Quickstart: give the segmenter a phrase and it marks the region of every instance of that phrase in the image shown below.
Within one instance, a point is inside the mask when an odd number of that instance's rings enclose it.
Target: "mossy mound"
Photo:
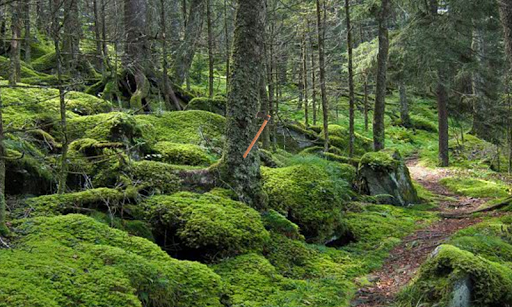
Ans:
[[[160,155],[162,161],[167,163],[185,165],[200,166],[198,165],[206,166],[210,165],[213,161],[212,157],[205,153],[204,149],[198,145],[190,144],[183,144],[168,142],[158,142],[154,147],[155,151]]]
[[[416,129],[423,130],[429,132],[436,133],[438,132],[438,128],[436,122],[420,116],[416,115],[411,115],[411,122],[412,126]]]
[[[343,151],[334,146],[330,147],[328,152],[324,152],[324,148],[319,146],[315,146],[305,149],[299,153],[302,155],[316,155],[330,161],[337,162],[345,164],[349,164],[355,167],[359,166],[360,159],[356,158],[351,158],[347,157]]]
[[[294,239],[303,239],[304,237],[300,234],[300,230],[298,226],[294,223],[290,221],[284,216],[278,212],[272,209],[262,214],[262,220],[264,224],[266,229],[275,233],[281,234],[289,238]]]
[[[349,132],[347,128],[337,125],[329,125],[328,128],[329,134],[330,144],[342,150],[345,155],[348,154],[349,146]],[[372,143],[371,139],[369,139],[357,133],[354,133],[354,155],[360,156],[372,150]],[[322,131],[319,136],[323,136],[323,129]],[[334,154],[340,154],[339,152]]]
[[[21,61],[21,78],[23,83],[32,84],[39,84],[43,85],[48,84],[56,84],[57,78],[53,76],[38,72],[34,70],[27,64],[23,61]],[[9,79],[10,65],[10,61],[7,57],[0,56],[0,76],[7,80]]]
[[[281,213],[300,227],[302,232],[310,242],[325,242],[337,233],[343,233],[343,225],[341,212],[344,201],[350,194],[350,189],[348,183],[342,176],[342,165],[335,163],[329,163],[330,170],[325,170],[321,164],[308,163],[310,164],[298,164],[283,168],[272,169],[268,168],[262,168],[262,173],[264,184],[264,190],[268,193],[270,205],[273,209]]]
[[[171,194],[180,190],[181,182],[180,178],[176,174],[177,171],[175,166],[169,164],[152,161],[139,161],[137,162],[132,162],[127,168],[122,179],[127,186],[133,186],[140,192],[142,192],[147,195],[158,194]]]
[[[440,180],[440,183],[447,187],[447,188],[455,193],[471,197],[488,198],[500,198],[510,196],[511,189],[510,186],[500,182],[467,177],[447,177]]]
[[[235,255],[251,251],[258,251],[262,249],[263,244],[268,238],[268,233],[263,226],[259,213],[246,205],[229,199],[208,194],[198,194],[182,192],[167,196],[155,196],[147,199],[144,203],[147,218],[154,227],[154,232],[157,242],[171,253],[175,253],[179,258],[211,260],[215,258]]]
[[[205,111],[191,110],[192,111],[174,112],[165,112],[162,116],[144,115],[139,115],[135,116],[137,122],[142,131],[145,140],[154,144],[160,141],[166,141],[175,143],[200,145],[209,148],[222,148],[223,144],[223,136],[224,132],[225,118],[219,115]]]
[[[14,231],[18,236],[14,249],[0,249],[0,301],[2,306],[102,306],[106,307],[147,306],[220,306],[222,293],[221,281],[218,275],[202,264],[172,259],[156,245],[145,239],[132,236],[82,215],[69,215],[56,217],[25,220],[17,224]]]
[[[122,112],[110,112],[112,113],[107,113],[88,116],[75,117],[68,121],[68,134],[70,139],[88,138],[100,141],[123,142],[127,142],[131,141],[135,138],[141,137],[141,132],[138,128],[134,117]]]
[[[227,102],[226,98],[222,97],[215,97],[211,99],[204,97],[198,97],[200,98],[195,98],[190,101],[187,107],[187,110],[200,110],[207,111],[218,114],[224,116],[226,115],[226,106]]]

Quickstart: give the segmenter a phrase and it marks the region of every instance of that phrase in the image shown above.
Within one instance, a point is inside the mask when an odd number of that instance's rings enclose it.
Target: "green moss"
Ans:
[[[154,196],[144,202],[148,218],[154,226],[157,234],[162,238],[166,237],[167,242],[173,242],[180,245],[182,249],[195,250],[196,257],[220,257],[239,254],[244,252],[261,250],[263,244],[268,237],[268,233],[264,228],[258,212],[244,204],[210,194],[196,194],[183,192],[167,196]]]
[[[294,223],[290,221],[284,216],[278,212],[274,210],[270,210],[263,213],[262,216],[262,220],[267,230],[284,235],[285,236],[292,239],[303,239],[303,237],[300,233],[299,227]]]
[[[330,144],[342,150],[346,154],[348,153],[349,145],[349,133],[347,128],[337,125],[328,125]],[[360,156],[367,152],[372,150],[372,141],[356,132],[354,135],[354,153],[359,156]],[[323,132],[319,134],[323,137]]]
[[[158,142],[154,147],[155,151],[161,156],[162,161],[169,163],[176,164],[188,165],[197,166],[201,165],[206,166],[210,165],[214,161],[210,156],[206,154],[204,149],[198,145],[190,144],[181,144],[169,142]]]
[[[195,98],[190,101],[187,107],[187,110],[200,110],[207,111],[225,116],[226,112],[226,104],[227,102],[225,98],[221,97],[215,97],[212,99],[204,97],[198,97],[200,98]]]
[[[55,51],[54,51],[44,55],[33,61],[32,62],[32,66],[33,66],[35,70],[42,72],[51,72],[52,69],[56,67],[57,60],[56,56]]]
[[[142,238],[130,236],[124,232],[112,229],[106,225],[81,215],[68,215],[56,217],[25,220],[17,224],[14,231],[19,236],[15,248],[10,250],[0,250],[0,296],[0,306],[67,306],[71,305],[117,307],[124,306],[216,306],[220,307],[221,281],[219,277],[204,265],[172,259],[156,245]]]
[[[134,117],[122,112],[110,112],[112,113],[107,113],[88,116],[84,116],[73,118],[68,121],[68,134],[70,139],[89,138],[101,141],[108,141],[121,142],[142,136],[138,128]]]
[[[471,295],[472,304],[476,306],[505,306],[512,303],[512,295],[509,290],[512,288],[512,269],[508,266],[499,263],[493,262],[467,251],[462,250],[451,245],[441,245],[437,251],[437,255],[427,260],[420,269],[418,278],[414,281],[410,287],[403,292],[401,300],[414,306],[420,303],[426,302],[447,304],[451,299],[451,293],[455,283],[466,276],[469,276],[473,284]]]
[[[303,234],[310,240],[317,242],[323,242],[335,233],[342,230],[343,226],[341,212],[344,201],[350,194],[349,186],[341,175],[342,170],[339,164],[319,159],[307,164],[307,160],[302,160],[303,163],[276,169],[262,168],[262,174],[264,182],[264,190],[268,193],[270,205],[273,209],[281,213],[299,225]],[[325,169],[321,163],[328,163]]]
[[[145,194],[167,194],[177,192],[181,186],[181,180],[176,174],[176,169],[173,165],[152,161],[140,161],[131,163],[128,168],[124,173],[126,174],[123,178],[125,184],[129,186],[133,186],[140,191],[145,191]]]
[[[423,130],[429,132],[437,133],[438,129],[436,121],[432,121],[426,118],[419,116],[415,115],[411,115],[411,122],[414,128],[421,130]]]
[[[440,180],[441,185],[442,184],[455,193],[463,195],[472,197],[493,198],[506,197],[510,195],[510,187],[503,183],[496,181],[492,181],[486,180],[467,177],[448,177]]]
[[[225,119],[219,115],[204,111],[192,110],[194,111],[172,112],[165,112],[162,116],[146,115],[140,115],[134,116],[143,133],[143,138],[148,141],[154,143],[161,141],[166,141],[176,143],[201,145],[209,148],[211,147],[222,148]]]
[[[361,158],[360,163],[362,165],[368,165],[374,169],[382,168],[387,169],[395,169],[398,165],[398,161],[387,151],[381,151],[377,152],[371,152],[367,153]]]

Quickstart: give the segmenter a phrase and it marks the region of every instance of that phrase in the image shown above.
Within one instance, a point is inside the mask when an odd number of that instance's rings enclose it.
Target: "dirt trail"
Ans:
[[[414,276],[419,267],[434,249],[445,242],[451,235],[460,230],[480,222],[479,218],[468,217],[462,218],[443,218],[426,228],[418,230],[404,239],[400,244],[392,250],[389,257],[385,262],[382,268],[372,273],[369,278],[373,285],[359,289],[352,301],[351,306],[369,307],[384,306],[390,306],[399,290],[409,282]],[[431,169],[419,166],[417,160],[413,159],[407,162],[412,178],[432,192],[440,196],[439,206],[436,210],[442,215],[460,215],[474,210],[487,201],[485,199],[473,198],[455,195],[439,183],[440,179],[451,175],[450,170],[442,169]]]

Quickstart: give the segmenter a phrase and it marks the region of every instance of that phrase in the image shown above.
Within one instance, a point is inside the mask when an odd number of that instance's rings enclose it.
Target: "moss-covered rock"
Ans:
[[[160,141],[166,141],[175,143],[200,145],[207,148],[218,149],[222,148],[223,144],[223,136],[224,132],[225,118],[219,115],[205,111],[191,110],[192,111],[174,112],[165,112],[162,116],[146,115],[138,115],[134,117],[142,131],[143,137],[146,141],[154,144]]]
[[[373,196],[379,196],[383,203],[391,204],[400,206],[404,206],[412,204],[416,204],[420,202],[417,192],[412,182],[408,169],[398,151],[381,151],[379,152],[373,152],[365,154],[361,159],[358,171],[358,186],[360,191],[365,194]]]
[[[139,161],[137,162],[133,162],[127,166],[123,180],[126,185],[135,187],[140,192],[151,195],[152,194],[171,194],[180,190],[181,185],[181,181],[177,174],[177,170],[174,165],[152,161]]]
[[[279,148],[280,148],[292,153],[297,153],[309,147],[320,145],[322,144],[320,137],[317,133],[312,130],[310,130],[298,123],[287,123],[284,125],[277,125],[276,132],[276,138]]]
[[[154,147],[155,151],[160,155],[162,161],[167,163],[176,164],[197,166],[201,165],[206,166],[210,165],[213,161],[212,157],[207,154],[203,148],[198,145],[190,144],[183,144],[168,142],[158,142]]]
[[[350,193],[349,185],[341,176],[340,165],[336,163],[328,164],[332,172],[325,169],[320,165],[312,163],[308,164],[304,163],[276,169],[262,168],[262,172],[264,183],[264,190],[268,193],[270,206],[298,225],[303,233],[309,241],[324,243],[334,235],[343,231],[342,212],[343,203]]]
[[[13,232],[19,235],[15,246],[12,250],[0,249],[0,306],[69,306],[73,305],[105,307],[146,306],[197,306],[222,306],[221,301],[222,292],[220,277],[205,266],[197,263],[176,260],[171,258],[157,246],[145,239],[132,236],[82,215],[69,215],[56,217],[31,219],[17,224]]]
[[[211,260],[213,258],[229,256],[251,251],[258,251],[262,249],[263,243],[268,239],[268,234],[263,225],[258,212],[242,203],[209,194],[196,194],[183,192],[167,196],[155,196],[148,199],[144,202],[147,217],[154,227],[155,237],[160,245],[182,258]]]
[[[342,150],[345,155],[348,154],[349,144],[349,132],[347,128],[337,125],[332,125],[332,124],[328,126],[330,144]],[[372,150],[372,141],[369,139],[357,133],[354,133],[354,155],[360,156]],[[319,135],[323,136],[323,130]]]
[[[138,127],[134,117],[122,112],[112,112],[88,116],[84,116],[72,118],[68,120],[68,134],[70,139],[88,138],[100,141],[123,142],[127,142],[131,141],[135,138],[141,137],[141,132]]]
[[[204,97],[198,97],[200,98],[195,98],[190,101],[187,107],[187,110],[200,110],[207,111],[218,114],[224,116],[226,115],[226,106],[227,100],[223,97],[215,97],[211,99]]]
[[[437,133],[438,132],[438,128],[436,122],[430,121],[429,119],[416,115],[411,115],[411,122],[414,128],[416,129],[423,130],[429,132]]]
[[[294,223],[290,221],[284,216],[278,212],[272,209],[262,214],[262,220],[267,230],[280,234],[292,239],[303,239],[304,237],[300,234],[300,230],[298,226]]]

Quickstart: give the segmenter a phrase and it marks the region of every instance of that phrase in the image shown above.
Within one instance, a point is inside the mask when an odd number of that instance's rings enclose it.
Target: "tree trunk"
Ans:
[[[45,28],[44,24],[46,21],[46,14],[43,2],[43,0],[36,0],[36,28],[41,31],[45,30]]]
[[[213,27],[212,23],[211,0],[207,0],[207,16],[208,48],[209,70],[209,76],[208,89],[209,97],[213,99],[214,93],[214,55],[213,50],[214,46]]]
[[[298,87],[298,92],[299,96],[298,99],[297,110],[301,110],[303,105],[304,85],[303,80],[304,82],[304,74],[303,67],[304,67],[302,62],[304,57],[304,47],[303,49],[301,45],[300,52],[300,57],[298,62],[300,63],[299,67],[298,76],[298,83],[297,81]]]
[[[4,236],[8,235],[9,231],[6,225],[6,212],[5,189],[5,177],[6,173],[5,158],[4,138],[3,123],[3,105],[1,93],[1,86],[0,88],[0,236]]]
[[[321,9],[320,0],[316,0],[317,26],[318,47],[319,53],[320,85],[322,102],[323,120],[324,142],[324,150],[326,153],[329,149],[329,137],[328,126],[329,122],[328,115],[328,105],[326,89],[325,69],[324,50],[325,27],[322,21]]]
[[[355,116],[355,95],[354,84],[353,61],[352,30],[351,26],[350,15],[350,5],[349,0],[345,0],[346,23],[347,31],[347,39],[348,61],[349,85],[349,157],[353,157],[354,153],[355,125],[354,126]]]
[[[101,33],[99,18],[98,5],[97,0],[93,0],[94,25],[94,31],[96,43],[96,55],[98,58],[96,62],[102,73],[104,73],[103,58],[102,50]]]
[[[268,114],[270,115],[269,105],[269,101],[266,84],[266,77],[265,73],[261,73],[260,92],[260,110],[262,114]],[[263,148],[268,150],[270,147],[270,131],[269,126],[266,126],[262,133],[262,138]]]
[[[374,147],[375,152],[385,148],[385,125],[384,127],[386,89],[387,79],[387,64],[389,49],[388,26],[388,22],[390,7],[390,0],[381,0],[381,10],[378,17],[379,31],[378,39],[379,41],[379,54],[378,52],[376,95],[374,111],[373,131]]]
[[[369,129],[369,96],[368,79],[368,75],[365,75],[364,86],[364,119],[365,131],[367,132]]]
[[[439,136],[439,160],[440,166],[445,167],[449,166],[449,145],[448,114],[447,104],[448,102],[448,95],[442,77],[440,77],[436,92],[438,112]]]
[[[481,29],[475,28],[472,34],[472,44],[471,49],[475,55],[475,60],[477,67],[476,71],[473,72],[471,83],[474,98],[473,101],[473,123],[471,133],[480,138],[489,140],[489,128],[486,124],[489,111],[487,108],[487,101],[484,88],[486,87],[485,81],[481,73],[481,69],[483,69],[485,53],[483,33]]]
[[[203,23],[203,17],[207,0],[192,0],[190,6],[189,14],[187,20],[184,40],[178,50],[177,49],[174,65],[174,82],[180,86],[187,78],[196,50],[197,43],[201,35]]]
[[[69,72],[73,72],[77,69],[78,65],[79,53],[79,48],[81,32],[81,26],[79,18],[78,0],[64,0],[63,5],[64,9],[63,32],[62,47],[61,54],[63,58],[63,63],[66,63],[68,73]]]
[[[22,28],[20,16],[21,12],[20,8],[21,4],[20,2],[12,2],[12,8],[11,31],[12,37],[10,47],[10,64],[9,85],[16,85],[16,83],[21,81],[21,65],[20,52],[21,28]]]
[[[263,70],[262,65],[264,59],[263,55],[265,24],[265,0],[237,0],[238,8],[235,23],[233,62],[233,73],[228,95],[226,131],[226,140],[223,159],[219,167],[221,180],[234,190],[242,201],[260,210],[266,207],[266,199],[262,190],[261,182],[259,154],[256,146],[247,157],[243,159],[243,154],[257,132],[259,123],[255,116],[259,109],[258,100]]]
[[[403,81],[400,81],[399,89],[400,95],[400,114],[402,126],[407,128],[411,128],[412,126],[411,119],[410,119],[408,102],[407,98],[406,87]]]
[[[226,71],[226,92],[227,92],[229,88],[230,74],[231,74],[230,69],[230,52],[231,48],[229,40],[229,31],[230,33],[228,26],[228,6],[227,1],[229,0],[224,0],[224,21],[225,39],[225,43]]]
[[[310,34],[309,38],[310,42],[311,56],[311,70],[312,92],[312,107],[313,115],[312,113],[313,119],[313,125],[317,125],[317,104],[316,77],[316,73],[315,54],[313,48],[313,35]],[[309,19],[308,21],[308,33],[311,33]]]
[[[24,57],[24,61],[29,64],[31,63],[31,33],[30,12],[30,0],[24,0],[24,7],[23,11],[24,19],[23,21],[24,25],[24,50],[25,52]]]
[[[101,28],[102,47],[103,65],[104,69],[110,65],[109,62],[109,54],[107,45],[106,14],[106,4],[104,0],[100,0],[101,10],[101,24],[102,30]],[[117,67],[114,69],[117,70]],[[116,44],[117,46],[117,41]]]
[[[308,98],[309,100],[308,93],[308,56],[306,39],[306,35],[304,33],[302,44],[303,56],[302,60],[303,74],[304,99],[304,106],[305,126],[308,127],[309,125],[309,105]]]

